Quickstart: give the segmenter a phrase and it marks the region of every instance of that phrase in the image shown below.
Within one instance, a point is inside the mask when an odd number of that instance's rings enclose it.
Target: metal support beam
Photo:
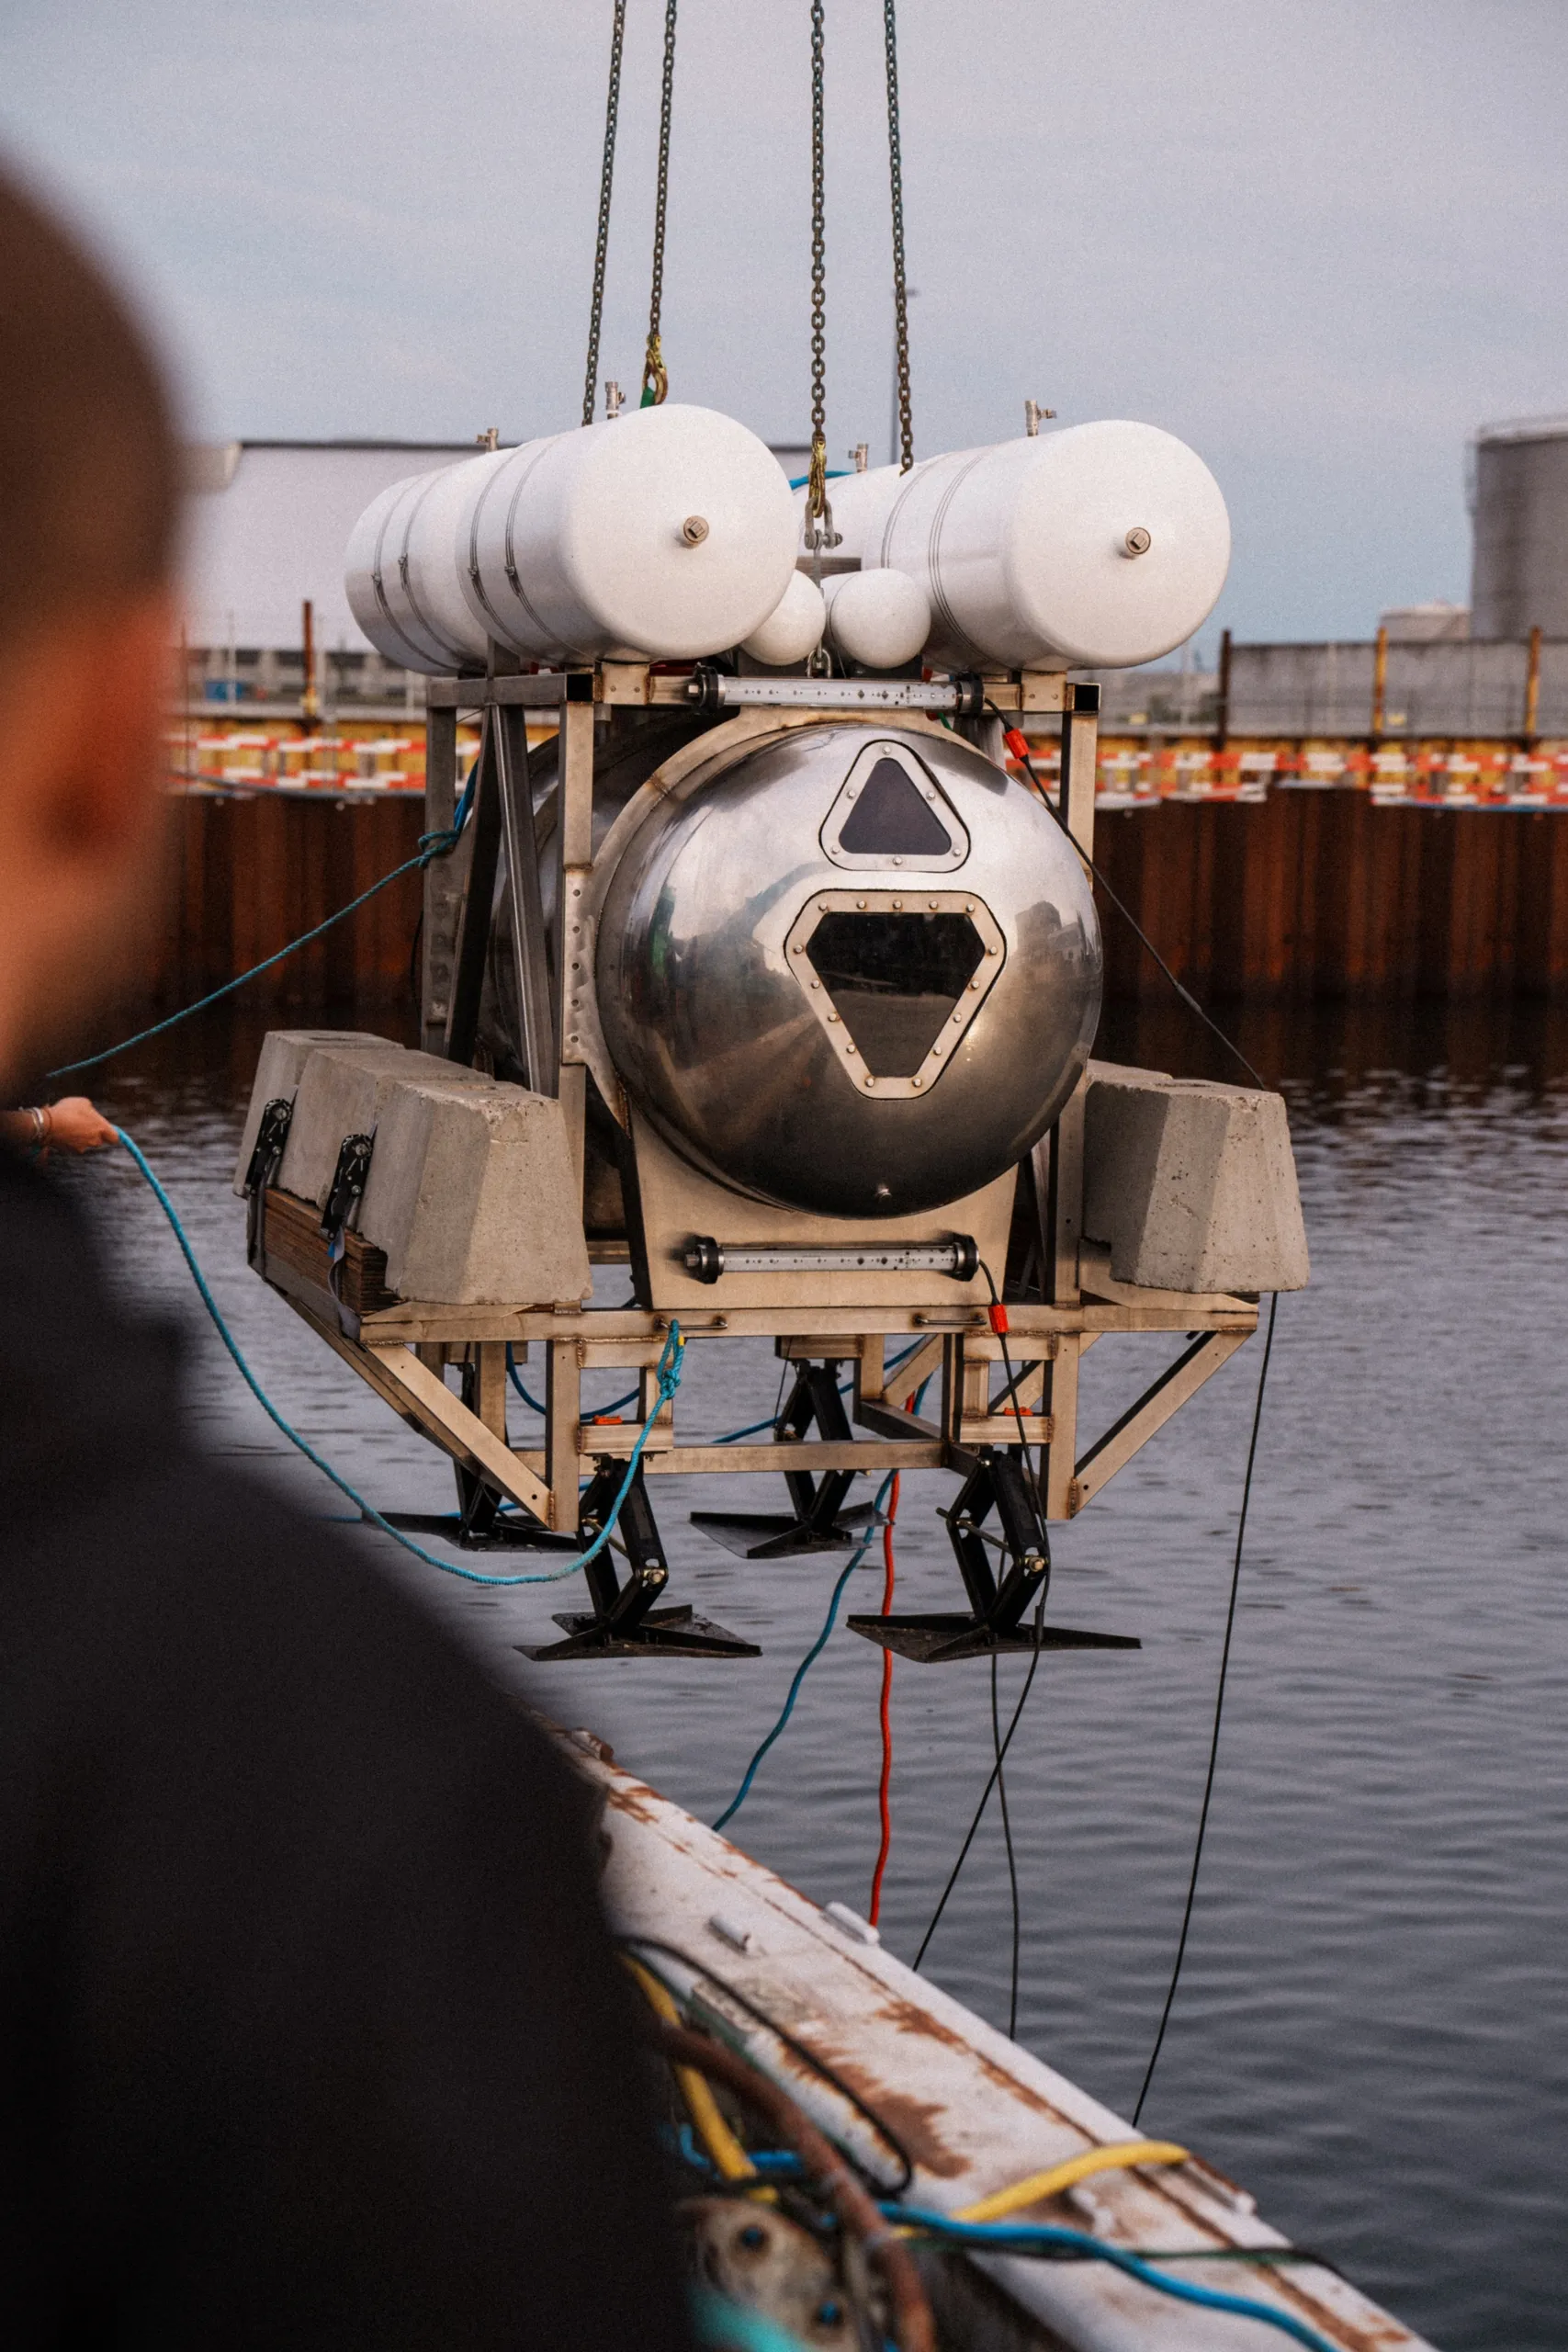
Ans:
[[[1101,1437],[1077,1463],[1068,1498],[1068,1516],[1076,1515],[1133,1456],[1245,1342],[1247,1333],[1211,1332],[1199,1335],[1186,1351]]]
[[[514,970],[524,1054],[530,1088],[538,1094],[554,1095],[558,1082],[558,1036],[546,944],[539,868],[529,781],[525,713],[516,707],[498,707],[487,712],[487,726],[494,751],[506,853]]]
[[[434,859],[423,871],[421,945],[421,1043],[425,1051],[443,1054],[450,1003],[456,941],[469,847],[466,840],[447,857]],[[425,831],[449,831],[455,816],[457,797],[457,708],[431,708],[426,717]]]
[[[446,1058],[471,1066],[476,1045],[497,869],[502,837],[502,810],[494,712],[487,708],[469,824],[470,851],[453,962],[452,984],[445,1035]]]
[[[440,1378],[406,1348],[367,1350],[346,1341],[336,1351],[369,1378],[372,1368],[402,1393],[399,1408],[467,1465],[478,1471],[546,1525],[549,1525],[551,1498],[547,1488],[476,1413],[467,1408]],[[369,1367],[355,1361],[362,1356],[370,1358]]]

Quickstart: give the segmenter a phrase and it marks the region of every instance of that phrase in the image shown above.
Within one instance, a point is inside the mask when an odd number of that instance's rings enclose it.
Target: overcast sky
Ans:
[[[1231,503],[1236,553],[1219,622],[1247,639],[1368,635],[1383,605],[1469,591],[1463,446],[1481,421],[1568,408],[1568,7],[1560,0],[1205,0],[1164,7],[1131,0],[899,0],[917,447],[921,455],[1012,435],[1032,395],[1069,421],[1127,415],[1168,426],[1202,453]],[[0,0],[0,136],[107,241],[154,309],[182,375],[192,429],[214,436],[524,436],[574,423],[581,401],[611,0]],[[664,319],[672,394],[728,409],[776,441],[807,434],[808,0],[682,0]],[[828,0],[829,443],[833,461],[856,439],[886,455],[892,337],[880,0]],[[646,317],[661,5],[631,0],[602,372],[637,385]]]

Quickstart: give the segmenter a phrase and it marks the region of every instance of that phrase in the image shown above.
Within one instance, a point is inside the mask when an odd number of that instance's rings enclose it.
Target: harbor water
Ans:
[[[1187,1964],[1143,2125],[1190,2143],[1256,2192],[1266,2213],[1450,2352],[1557,2352],[1562,2344],[1568,2139],[1568,1012],[1517,1006],[1498,1011],[1249,1012],[1238,1027],[1250,1057],[1288,1092],[1313,1257],[1313,1288],[1281,1301],[1264,1415],[1212,1822]],[[1063,1623],[1142,1636],[1140,1652],[1044,1656],[1006,1775],[1022,1895],[1021,2041],[1124,2114],[1137,2096],[1170,1971],[1199,1812],[1260,1342],[1251,1343],[1057,1541],[1050,1613]],[[238,1340],[282,1411],[382,1510],[446,1510],[454,1492],[447,1464],[384,1408],[244,1267],[243,1208],[228,1187],[261,1023],[214,1012],[99,1073],[96,1095],[164,1176]],[[728,1804],[822,1622],[842,1559],[741,1562],[686,1523],[694,1505],[781,1508],[777,1481],[654,1484],[672,1566],[671,1595],[762,1645],[761,1658],[724,1663],[615,1661],[529,1668],[528,1688],[550,1716],[599,1731],[625,1763],[709,1821]],[[839,1625],[728,1834],[815,1897],[865,1909],[876,1849],[880,1652]],[[890,1948],[912,1959],[991,1765],[989,1668],[898,1663],[894,1677],[893,1844],[881,1924]],[[347,1508],[265,1419],[213,1338],[158,1208],[124,1154],[64,1170],[62,1180],[93,1204],[117,1280],[189,1330],[190,1412],[206,1443],[324,1518]],[[926,1960],[954,1995],[1006,2027],[1010,1937],[1006,1855],[993,1806]],[[551,1637],[551,1609],[581,1606],[578,1584],[498,1591],[437,1576],[360,1532],[512,1673],[516,1643]],[[683,1437],[717,1434],[772,1410],[780,1370],[765,1340],[693,1349],[678,1409]],[[923,1473],[904,1479],[895,1541],[900,1607],[953,1607],[956,1575],[936,1510],[953,1481]],[[1234,1076],[1178,1011],[1113,1016],[1100,1050],[1190,1075]],[[1085,1363],[1088,1410],[1111,1419],[1172,1349],[1152,1339],[1102,1342]],[[842,1613],[881,1605],[880,1547],[850,1579]],[[550,1566],[547,1558],[464,1555],[483,1572]],[[584,1393],[607,1403],[621,1385],[604,1373]],[[624,1297],[625,1272],[607,1269],[600,1295]],[[1001,1668],[1006,1710],[1023,1667]]]

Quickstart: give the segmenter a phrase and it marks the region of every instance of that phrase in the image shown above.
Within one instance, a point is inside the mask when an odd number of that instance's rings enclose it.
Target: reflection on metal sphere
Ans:
[[[1014,1165],[1056,1115],[1087,1060],[1100,1010],[1102,949],[1091,895],[1078,863],[1046,808],[964,741],[936,727],[883,731],[852,722],[794,727],[651,802],[611,879],[599,926],[596,990],[608,1048],[632,1100],[685,1158],[745,1193],[791,1208],[842,1217],[914,1215],[962,1198]]]

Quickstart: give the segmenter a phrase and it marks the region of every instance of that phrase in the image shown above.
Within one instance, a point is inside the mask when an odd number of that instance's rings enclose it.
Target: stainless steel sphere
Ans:
[[[610,1053],[631,1098],[677,1151],[739,1191],[795,1210],[856,1217],[919,1214],[961,1198],[1012,1167],[1055,1117],[1084,1068],[1099,1016],[1102,959],[1098,921],[1081,866],[1047,808],[966,742],[944,731],[829,723],[795,729],[652,809],[626,844],[603,905],[595,968],[600,1014]]]

